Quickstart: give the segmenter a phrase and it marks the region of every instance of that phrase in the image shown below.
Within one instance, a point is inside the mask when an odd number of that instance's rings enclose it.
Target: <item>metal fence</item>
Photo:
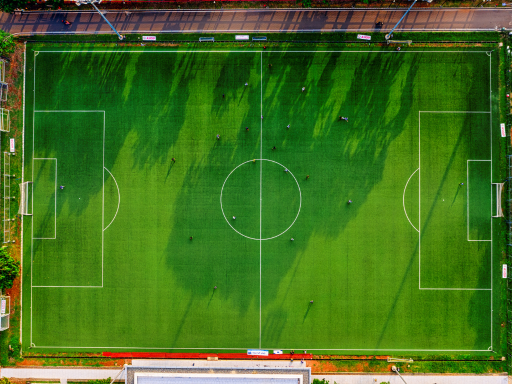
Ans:
[[[10,152],[4,152],[4,170],[3,174],[4,184],[4,211],[3,224],[4,236],[3,243],[10,243],[11,239],[10,226],[11,228],[10,211],[11,194],[10,187]]]
[[[507,178],[503,188],[506,189],[502,192],[506,197],[502,207],[507,226],[506,237],[507,235],[507,245],[506,249],[507,257],[507,267],[508,271],[507,278],[507,315],[506,313],[507,322],[506,326],[507,332],[507,360],[509,371],[512,369],[512,272],[510,269],[512,265],[512,137],[510,133],[512,126],[512,104],[507,104],[507,109],[505,125],[506,132],[507,166]],[[509,96],[512,89],[512,67],[511,52],[508,48],[510,41],[508,34],[504,40],[508,52],[504,56],[504,75],[506,92]],[[510,103],[510,97],[507,97],[507,102]]]

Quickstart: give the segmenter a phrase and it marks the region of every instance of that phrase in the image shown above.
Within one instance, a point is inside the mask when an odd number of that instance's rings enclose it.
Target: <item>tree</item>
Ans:
[[[20,271],[20,263],[12,258],[6,251],[4,247],[0,251],[0,290],[8,289],[12,287],[15,278],[19,275]]]
[[[0,30],[0,55],[6,55],[14,52],[15,48],[15,44],[13,39],[13,35],[10,34],[4,31]]]
[[[16,9],[24,9],[26,6],[31,0],[0,0],[0,10],[1,10],[8,13],[12,12]]]

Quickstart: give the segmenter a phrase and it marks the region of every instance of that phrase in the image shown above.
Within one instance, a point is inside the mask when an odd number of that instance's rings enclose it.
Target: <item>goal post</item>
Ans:
[[[496,209],[495,214],[492,215],[493,218],[502,217],[504,216],[502,207],[501,202],[501,197],[504,184],[505,183],[492,183],[492,186],[495,187],[496,195],[495,199],[495,203]]]
[[[32,215],[32,206],[30,203],[32,196],[32,186],[33,182],[32,181],[28,181],[20,184],[20,195],[19,214],[22,215]]]

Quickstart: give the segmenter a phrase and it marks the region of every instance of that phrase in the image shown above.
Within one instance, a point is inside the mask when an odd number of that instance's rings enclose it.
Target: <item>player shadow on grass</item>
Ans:
[[[486,349],[494,341],[490,341],[491,330],[484,325],[489,323],[481,321],[482,307],[485,307],[486,295],[486,291],[461,291],[447,291],[451,296],[449,301],[460,302],[452,296],[459,295],[461,303],[466,299],[467,294],[472,295],[469,301],[468,324],[476,336],[473,346],[475,350]],[[376,343],[376,348],[384,348],[388,346],[382,345],[388,334],[391,321],[397,310],[399,299],[404,293],[406,283],[413,273],[420,273],[415,267],[418,261],[420,241],[412,252],[407,266],[381,329],[379,338]],[[421,230],[420,238],[423,238],[430,226],[441,196],[441,190],[445,184],[454,182],[447,176],[453,165],[456,153],[464,147],[464,141],[469,140],[465,130],[461,130],[454,145],[450,158],[441,179],[437,192],[432,194],[435,196],[425,217],[420,224]],[[493,283],[486,268],[480,268],[478,279],[476,287],[486,287]],[[432,334],[436,334],[437,339],[452,336],[439,334],[440,330],[430,323],[438,320],[438,314],[434,311],[432,315],[432,320],[422,319],[427,321],[425,326],[431,329]],[[440,271],[433,271],[425,277],[425,267],[423,269],[422,287],[429,287],[428,278],[435,282]],[[466,338],[464,334],[468,331],[460,326],[467,326],[463,322],[455,320],[454,329],[460,329],[462,344]],[[467,114],[463,127],[471,126],[471,114]],[[452,207],[462,187],[459,183],[452,205]],[[449,325],[443,324],[444,330],[453,333]],[[460,264],[456,266],[458,271],[462,271],[466,268]],[[433,288],[444,288],[442,280],[438,285]],[[490,243],[486,242],[482,244],[485,248]],[[421,298],[419,289],[416,293]]]
[[[291,267],[300,268],[297,259],[312,235],[333,239],[339,236],[351,220],[355,218],[376,184],[381,181],[389,145],[405,128],[411,113],[412,88],[418,67],[413,62],[407,72],[407,84],[399,100],[392,99],[392,86],[396,76],[403,72],[395,56],[366,55],[350,56],[332,52],[327,59],[315,64],[314,57],[304,58],[298,55],[282,53],[273,64],[272,78],[264,78],[264,105],[269,105],[268,119],[264,120],[264,141],[263,156],[287,164],[296,156],[293,172],[298,176],[303,195],[303,211],[295,224],[301,233],[301,245],[294,250],[283,250],[285,237],[269,240],[276,245],[275,250],[265,253],[270,257],[276,253],[290,256],[279,258],[280,263],[272,263],[272,278],[265,281],[263,308],[267,315],[262,325],[265,333],[278,341],[290,314],[275,296],[283,277],[288,275]],[[247,313],[253,300],[258,300],[259,290],[253,284],[251,274],[245,275],[251,269],[250,254],[258,254],[257,243],[235,233],[224,220],[217,200],[223,180],[236,165],[248,160],[247,149],[240,142],[222,141],[222,134],[220,142],[213,144],[200,167],[197,162],[186,164],[185,181],[171,214],[173,231],[169,236],[165,254],[166,264],[185,289],[191,292],[196,301],[206,303],[211,299],[210,290],[216,279],[232,279],[242,273],[247,279],[224,293],[228,301],[241,313]],[[210,191],[215,194],[201,210],[194,207],[198,203],[190,191]],[[392,102],[402,102],[395,117],[387,123],[384,117],[387,105]],[[349,83],[344,74],[336,70],[349,64],[354,70]],[[187,248],[186,254],[179,251],[193,234],[194,252]],[[346,81],[346,88],[342,87],[345,103],[338,102],[339,81]],[[309,169],[317,170],[311,180],[303,181]],[[300,86],[308,77],[312,79],[302,94]],[[339,121],[338,115],[350,116],[349,123]],[[292,128],[287,131],[285,121],[292,118]],[[295,289],[291,282],[282,297],[286,297],[289,290]],[[268,88],[271,81],[285,86]],[[251,132],[242,132],[243,127],[239,127],[238,138]],[[274,141],[279,148],[275,151],[269,151]],[[294,93],[290,91],[290,84],[295,84]],[[348,198],[354,200],[354,204],[347,205]],[[319,115],[318,123],[310,116]],[[305,292],[313,287],[303,286]],[[323,225],[308,225],[319,222]]]

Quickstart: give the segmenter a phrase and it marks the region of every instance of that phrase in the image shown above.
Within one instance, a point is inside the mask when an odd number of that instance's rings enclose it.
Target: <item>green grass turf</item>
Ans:
[[[470,197],[471,234],[478,239],[489,235],[491,165],[467,174],[467,159],[492,159],[489,109],[491,57],[484,52],[250,52],[175,52],[152,50],[71,51],[60,47],[58,52],[28,50],[25,180],[34,179],[34,217],[25,217],[23,344],[33,343],[35,351],[57,350],[134,349],[181,351],[259,348],[302,349],[331,352],[440,351],[486,351],[491,345],[491,242],[467,242],[467,188],[475,188]],[[435,114],[427,111],[479,111],[474,114]],[[56,221],[56,240],[34,239],[36,233],[53,235]],[[57,158],[57,183],[53,161],[32,158]]]

